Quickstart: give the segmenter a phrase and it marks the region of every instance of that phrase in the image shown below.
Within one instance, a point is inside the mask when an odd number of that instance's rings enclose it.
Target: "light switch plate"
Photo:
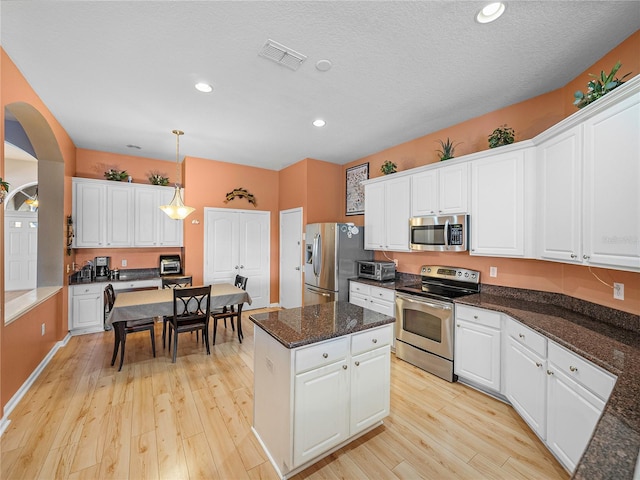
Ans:
[[[614,283],[613,294],[614,299],[623,300],[624,300],[624,284],[622,283]]]
[[[493,266],[491,266],[490,269],[490,277],[497,277],[497,267]]]

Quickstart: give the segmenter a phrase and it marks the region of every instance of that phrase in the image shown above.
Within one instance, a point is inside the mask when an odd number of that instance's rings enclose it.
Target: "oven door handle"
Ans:
[[[418,304],[441,310],[452,310],[452,305],[447,303],[435,303],[423,298],[408,296],[401,293],[396,293],[397,298],[403,301]]]

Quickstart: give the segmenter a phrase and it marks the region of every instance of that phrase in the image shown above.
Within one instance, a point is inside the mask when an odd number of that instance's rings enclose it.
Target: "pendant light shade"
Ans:
[[[176,179],[175,190],[173,198],[169,204],[160,206],[159,208],[172,219],[181,220],[185,218],[196,209],[192,207],[186,206],[183,201],[179,184],[177,181],[179,177],[179,137],[185,133],[179,130],[173,130],[172,133],[176,135]]]

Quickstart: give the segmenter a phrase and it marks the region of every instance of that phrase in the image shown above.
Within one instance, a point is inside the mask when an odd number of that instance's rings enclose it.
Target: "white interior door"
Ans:
[[[303,241],[302,234],[302,208],[296,208],[280,212],[280,253],[279,286],[279,302],[281,307],[286,308],[294,308],[302,306],[302,245]]]
[[[38,222],[37,213],[19,212],[5,212],[5,290],[10,291],[35,289],[37,285],[37,252]]]
[[[226,283],[234,281],[236,274],[248,277],[247,290],[252,300],[252,304],[246,307],[251,309],[267,307],[270,301],[270,211],[253,211],[211,208],[205,208],[205,236],[203,277],[205,284]]]

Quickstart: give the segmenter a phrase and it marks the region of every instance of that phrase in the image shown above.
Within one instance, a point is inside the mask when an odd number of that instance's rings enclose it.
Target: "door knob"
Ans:
[[[244,269],[244,265],[240,265],[240,268],[243,269]]]
[[[239,266],[237,264],[234,268],[237,270],[238,268],[239,270]]]

